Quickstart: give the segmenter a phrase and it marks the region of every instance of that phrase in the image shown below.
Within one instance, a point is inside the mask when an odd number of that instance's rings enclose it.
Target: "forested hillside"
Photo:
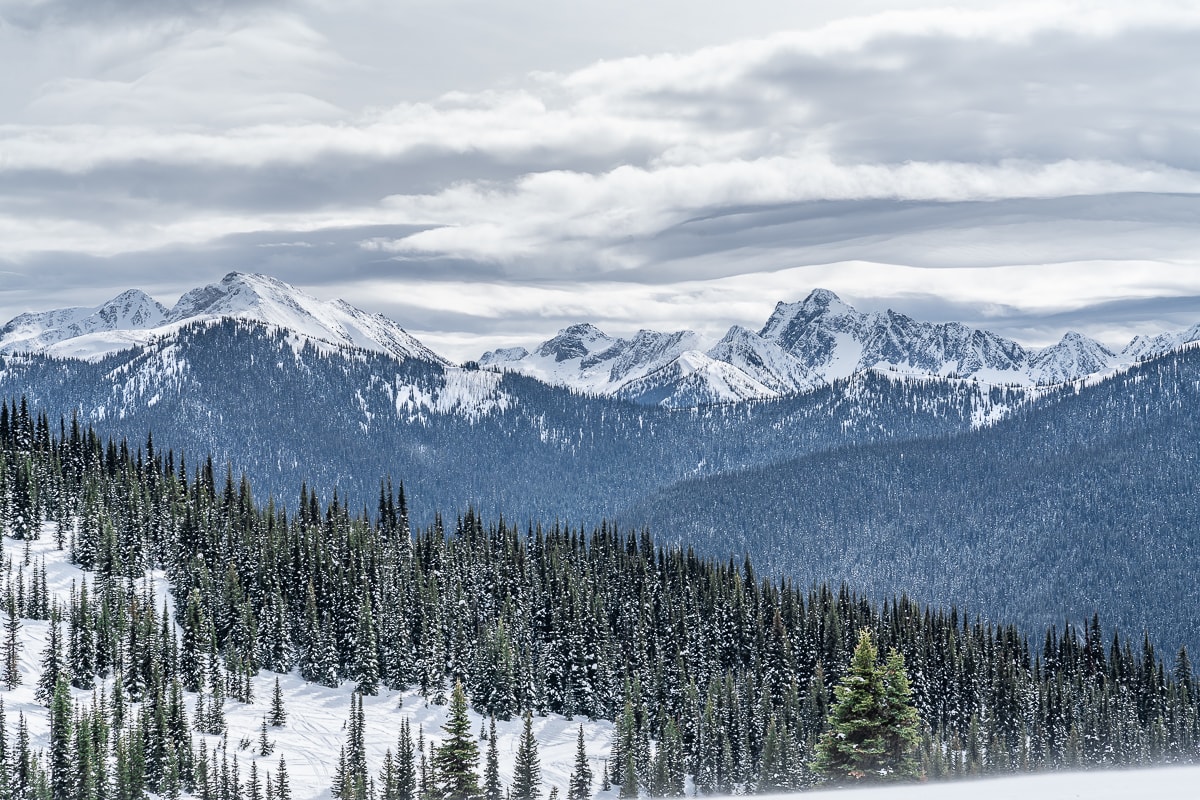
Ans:
[[[1024,390],[943,381],[911,382],[865,373],[815,393],[773,401],[670,411],[607,398],[582,396],[520,375],[454,368],[362,350],[319,345],[258,323],[226,319],[219,323],[190,326],[169,338],[93,362],[36,356],[0,356],[0,389],[69,419],[75,410],[84,424],[102,422],[111,435],[141,442],[150,430],[162,446],[212,454],[219,467],[231,461],[251,477],[259,491],[293,507],[302,482],[316,488],[327,502],[335,488],[356,507],[373,501],[380,475],[404,475],[417,522],[431,522],[434,510],[473,506],[483,513],[525,519],[600,520],[650,491],[689,477],[762,465],[855,442],[924,437],[961,429],[1027,400]]]
[[[303,491],[294,511],[256,501],[251,483],[204,460],[109,440],[67,420],[56,421],[15,402],[0,409],[0,491],[7,534],[20,541],[46,530],[95,578],[57,609],[44,588],[46,570],[35,562],[5,589],[9,637],[23,618],[52,620],[43,677],[51,715],[48,759],[6,767],[26,792],[85,799],[100,784],[127,798],[141,786],[170,795],[182,790],[225,799],[214,775],[230,774],[194,749],[193,736],[221,734],[226,707],[248,699],[259,671],[289,672],[326,687],[350,680],[367,697],[387,688],[415,687],[439,703],[459,682],[478,711],[502,720],[526,711],[615,719],[617,733],[604,773],[611,784],[657,796],[680,795],[687,775],[701,793],[778,790],[810,784],[809,753],[826,717],[830,695],[862,630],[903,654],[924,725],[920,759],[930,777],[1063,766],[1190,761],[1199,753],[1195,680],[1186,650],[1163,659],[1150,641],[1108,634],[1098,622],[1041,633],[977,620],[964,611],[923,607],[904,597],[878,605],[849,588],[807,587],[757,573],[750,560],[714,560],[603,524],[593,529],[487,523],[473,511],[411,531],[404,488],[383,482],[369,511]],[[345,756],[338,771],[338,796],[360,800],[372,794],[364,760]],[[72,710],[65,684],[86,687],[107,676],[112,691],[103,705]],[[152,566],[166,570],[174,608],[161,610],[137,583]],[[8,540],[9,558],[19,559],[19,541]],[[66,775],[89,775],[84,784],[66,783]]]
[[[1200,604],[1194,553],[1200,542],[1200,417],[1200,350],[1194,349],[1141,365],[1126,373],[972,433],[912,441],[849,447],[747,472],[684,482],[635,507],[624,517],[707,551],[729,547],[754,553],[757,559],[800,580],[846,580],[877,597],[906,591],[936,603],[962,602],[1036,629],[1065,619],[1084,620],[1097,609],[1129,635],[1140,636],[1145,629],[1158,641],[1200,644],[1200,625],[1193,610]]]

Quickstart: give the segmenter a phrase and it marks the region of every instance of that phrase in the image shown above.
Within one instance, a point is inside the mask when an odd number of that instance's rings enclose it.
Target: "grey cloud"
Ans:
[[[168,303],[173,295],[218,278],[230,271],[262,272],[303,287],[343,287],[365,280],[393,280],[414,277],[432,280],[448,268],[446,264],[415,261],[406,263],[362,248],[360,242],[374,238],[395,238],[420,230],[420,226],[378,225],[305,231],[274,231],[226,236],[198,245],[177,245],[104,258],[69,252],[43,252],[20,262],[0,262],[0,274],[5,276],[4,306],[10,310],[5,320],[24,310],[44,310],[49,307],[44,299],[26,309],[21,299],[43,297],[51,287],[82,287],[77,305],[94,305],[128,288],[140,288]],[[462,262],[452,265],[453,278],[495,279],[500,275],[494,266]]]
[[[0,211],[16,215],[44,213],[114,223],[128,216],[132,206],[144,217],[171,217],[191,211],[294,213],[326,208],[359,208],[377,205],[384,197],[399,194],[434,194],[449,185],[464,181],[504,183],[534,171],[565,169],[586,172],[609,170],[617,159],[627,163],[645,159],[645,152],[629,151],[597,156],[544,149],[502,158],[485,152],[450,153],[431,143],[397,155],[330,152],[321,157],[292,163],[276,161],[254,166],[213,163],[165,163],[144,158],[107,164],[79,173],[45,169],[11,169],[0,173]]]
[[[692,278],[709,278],[757,270],[861,260],[925,267],[981,267],[1023,263],[1142,258],[1152,253],[1157,258],[1190,258],[1200,251],[1200,231],[1194,224],[1200,217],[1200,196],[1125,193],[1108,195],[1055,198],[1022,198],[969,202],[945,202],[869,199],[726,208],[684,221],[637,244],[648,265],[622,273],[623,280],[658,282]]]
[[[886,36],[858,53],[818,59],[806,54],[780,53],[752,78],[787,92],[796,101],[811,103],[811,126],[829,126],[835,153],[841,157],[871,161],[940,160],[977,162],[1019,157],[1050,161],[1067,158],[1148,159],[1194,170],[1200,162],[1200,113],[1189,99],[1200,95],[1200,74],[1191,67],[1197,32],[1160,28],[1123,30],[1109,37],[1049,30],[1018,41],[936,36]]]
[[[957,303],[935,295],[908,295],[901,298],[865,298],[856,305],[862,310],[871,311],[892,308],[915,318],[936,321],[959,321],[974,327],[991,330],[1028,346],[1043,346],[1057,341],[1068,331],[1077,331],[1093,337],[1118,350],[1130,342],[1134,331],[1153,334],[1187,329],[1200,322],[1200,295],[1142,298],[1128,298],[1091,304],[1056,312],[1040,312],[1009,304],[990,304],[985,315],[977,304]]]
[[[194,18],[212,17],[229,10],[239,10],[261,6],[295,6],[294,0],[44,0],[40,2],[28,2],[24,0],[0,0],[0,20],[26,30],[38,29],[50,25],[80,25],[102,23],[118,24],[131,19]]]

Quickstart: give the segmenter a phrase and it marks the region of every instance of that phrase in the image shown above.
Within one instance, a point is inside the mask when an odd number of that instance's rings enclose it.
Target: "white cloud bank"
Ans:
[[[493,86],[417,100],[390,92],[386,38],[403,33],[404,21],[390,6],[366,0],[335,8],[320,2],[169,4],[0,1],[0,49],[10,66],[21,60],[31,78],[0,69],[0,96],[10,110],[0,127],[0,264],[18,290],[0,301],[0,312],[54,305],[37,286],[44,277],[87,282],[99,269],[161,281],[163,264],[176,265],[181,290],[231,269],[266,271],[345,295],[368,295],[388,308],[404,309],[447,343],[481,331],[502,334],[498,307],[516,315],[528,335],[570,315],[602,314],[618,327],[650,319],[702,326],[682,298],[752,285],[766,306],[824,284],[868,304],[893,298],[944,294],[946,314],[1006,309],[999,320],[1036,328],[1029,315],[1066,313],[1085,304],[1200,296],[1194,281],[1162,278],[1196,275],[1200,236],[1200,71],[1194,69],[1200,10],[1185,3],[1042,3],[876,13],[684,51],[616,58],[509,79],[503,68]],[[439,35],[463,45],[442,60],[471,59],[483,34],[497,53],[514,28],[472,31],[463,17]],[[403,298],[411,290],[436,298],[451,289],[460,301],[440,328]],[[1168,318],[1141,305],[1140,311],[1099,317],[1093,327],[1115,334]],[[512,50],[537,39],[539,22],[562,32],[520,4],[523,39],[508,41]],[[410,8],[413,25],[435,19],[435,5]],[[398,64],[417,48],[411,34],[394,48]],[[961,297],[954,275],[966,275],[976,291]],[[1020,275],[1024,287],[1013,292],[1005,275]]]

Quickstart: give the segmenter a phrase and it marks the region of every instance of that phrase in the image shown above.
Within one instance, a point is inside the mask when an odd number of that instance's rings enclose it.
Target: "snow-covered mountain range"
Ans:
[[[521,347],[489,351],[480,358],[481,365],[515,371],[578,390],[675,407],[773,397],[802,393],[870,369],[920,378],[940,376],[1030,387],[1055,385],[1100,375],[1150,357],[1159,356],[1200,339],[1200,324],[1182,333],[1136,338],[1119,353],[1078,332],[1067,332],[1057,344],[1041,349],[1028,348],[994,333],[955,322],[935,323],[918,321],[894,311],[861,313],[827,290],[817,289],[801,302],[779,304],[758,332],[734,325],[718,343],[705,351],[694,348],[699,336],[687,330],[668,334],[642,330],[631,340],[613,338],[591,325],[572,325],[530,353]]]
[[[220,282],[187,291],[170,311],[140,290],[129,290],[96,308],[71,308],[19,315],[0,329],[0,352],[40,352],[62,357],[97,358],[171,333],[188,324],[231,318],[254,320],[287,330],[308,341],[360,348],[386,353],[401,359],[414,358],[445,366],[450,364],[385,316],[369,314],[341,300],[323,301],[273,277],[238,273],[227,274]]]
[[[617,397],[645,404],[681,407],[801,394],[868,370],[919,378],[935,376],[1032,387],[1055,385],[1100,375],[1147,358],[1159,356],[1200,339],[1200,324],[1184,332],[1137,338],[1118,353],[1080,333],[1070,332],[1050,348],[1032,349],[988,331],[957,323],[925,323],[894,311],[861,313],[827,290],[815,289],[801,302],[780,302],[758,332],[735,324],[720,341],[707,348],[693,331],[659,332],[644,329],[628,339],[611,336],[590,323],[571,325],[530,352],[521,346],[485,352],[478,361],[480,367],[520,373],[587,394]],[[290,331],[298,340],[365,349],[449,368],[450,363],[382,314],[371,315],[341,300],[323,301],[269,276],[229,273],[220,282],[187,291],[170,310],[140,290],[129,289],[101,306],[22,314],[0,328],[0,353],[32,352],[92,360],[169,335],[186,325],[232,317],[260,322]]]

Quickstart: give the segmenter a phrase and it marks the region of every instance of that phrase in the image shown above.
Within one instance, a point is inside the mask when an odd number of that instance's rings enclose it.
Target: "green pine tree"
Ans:
[[[76,776],[76,766],[73,751],[72,730],[73,718],[71,698],[66,681],[60,676],[56,684],[50,705],[50,757],[49,761],[51,794],[52,800],[75,800]]]
[[[869,631],[864,629],[861,633],[847,674],[835,689],[835,700],[828,719],[829,727],[820,737],[812,766],[815,771],[828,779],[860,782],[905,780],[920,778],[915,755],[919,737],[919,722],[915,709],[896,708],[891,704],[904,703],[911,708],[911,701],[902,659],[889,659],[891,665],[881,669],[877,661],[877,652]]]
[[[284,701],[278,677],[276,677],[272,696],[270,712],[268,718],[269,724],[274,727],[282,727],[286,722],[287,715],[284,705]]]
[[[485,762],[483,794],[484,800],[503,800],[503,790],[500,779],[495,721],[494,716],[490,721],[490,725],[487,738],[488,746]]]
[[[577,745],[574,767],[570,778],[567,795],[567,800],[588,800],[591,796],[592,790],[593,774],[588,759],[585,746],[583,726],[579,725]]]
[[[408,718],[402,721],[399,735],[396,759],[395,800],[415,800],[417,789],[416,763]]]
[[[441,800],[477,800],[481,795],[477,772],[479,757],[479,749],[471,728],[467,712],[467,702],[461,682],[456,682],[450,699],[448,720],[442,728],[446,735],[441,745],[434,752],[432,766],[437,793]]]
[[[523,732],[519,742],[515,760],[511,796],[512,800],[538,800],[541,794],[540,779],[540,763],[537,747],[537,742],[532,730],[532,714],[527,711],[525,715]]]
[[[284,757],[281,755],[279,761],[275,782],[274,793],[276,800],[291,800],[290,782]]]
[[[17,613],[14,597],[10,593],[6,606],[7,619],[4,649],[4,685],[10,692],[20,685],[22,678],[20,670],[20,654],[23,647],[23,641],[20,635],[21,621]]]

